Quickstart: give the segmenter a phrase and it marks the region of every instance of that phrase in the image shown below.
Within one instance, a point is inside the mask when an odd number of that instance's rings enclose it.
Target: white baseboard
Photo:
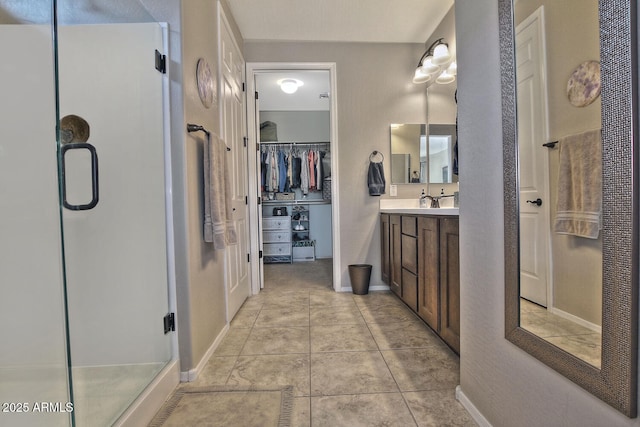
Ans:
[[[595,324],[588,321],[572,314],[554,307],[549,307],[548,310],[551,313],[558,316],[571,321],[588,329],[597,333],[602,333],[602,329],[600,325]]]
[[[225,337],[229,330],[229,324],[226,324],[202,358],[196,367],[188,371],[184,371],[180,372],[180,382],[190,382],[195,381],[200,373],[204,368],[213,354],[220,344],[223,338]]]
[[[176,359],[168,364],[145,390],[113,425],[116,427],[137,427],[150,424],[149,423],[165,402],[172,394],[179,382],[179,360]]]
[[[455,394],[456,400],[458,400],[469,413],[476,423],[481,427],[492,427],[492,426],[475,406],[468,398],[464,393],[459,384],[455,390]]]
[[[389,291],[389,287],[385,285],[375,285],[369,287],[369,291]],[[342,287],[336,292],[351,292],[354,290],[350,287]]]

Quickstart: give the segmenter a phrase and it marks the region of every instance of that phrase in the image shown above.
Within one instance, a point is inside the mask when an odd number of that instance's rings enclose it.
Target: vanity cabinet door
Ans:
[[[417,310],[417,304],[418,300],[417,291],[418,278],[417,275],[405,269],[402,269],[402,299],[415,313]]]
[[[439,334],[455,351],[459,352],[460,346],[460,289],[459,266],[459,223],[458,218],[440,218],[440,309],[441,313]]]
[[[418,221],[418,257],[419,261],[418,284],[418,315],[430,326],[437,332],[439,329],[439,278],[440,259],[439,222],[438,218],[432,217],[420,217]]]
[[[401,219],[400,215],[390,215],[389,219],[390,227],[390,236],[391,272],[390,289],[399,296],[402,296],[402,269],[401,246]]]
[[[417,296],[418,270],[417,241],[416,234],[417,218],[413,216],[403,216],[401,218],[401,242],[402,280],[402,299],[412,310],[417,311],[417,304],[418,300]]]
[[[390,249],[390,233],[389,214],[381,214],[381,256],[382,260],[381,265],[381,276],[382,280],[385,284],[390,285],[391,256]]]

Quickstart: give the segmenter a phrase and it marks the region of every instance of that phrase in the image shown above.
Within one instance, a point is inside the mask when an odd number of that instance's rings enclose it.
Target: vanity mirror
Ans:
[[[590,105],[567,103],[559,107],[552,102],[558,88],[549,83],[527,92],[522,79],[529,71],[525,69],[525,56],[520,56],[519,49],[523,44],[515,25],[524,21],[519,9],[533,3],[531,0],[500,0],[500,47],[501,47],[503,142],[504,143],[504,209],[505,209],[505,336],[510,341],[623,413],[635,418],[637,410],[637,296],[638,277],[637,159],[634,158],[638,122],[636,93],[637,61],[635,38],[637,34],[635,3],[630,0],[599,0],[598,24],[581,26],[599,28],[601,96]],[[599,262],[585,261],[573,264],[572,270],[561,275],[541,271],[530,266],[546,263],[542,266],[552,269],[570,262],[571,254],[557,242],[545,244],[553,253],[544,257],[532,252],[530,228],[553,239],[560,229],[552,229],[548,219],[546,229],[533,226],[537,207],[552,206],[550,211],[556,219],[558,210],[556,200],[565,196],[558,186],[555,197],[544,198],[531,191],[529,162],[535,151],[550,157],[550,172],[535,167],[533,175],[543,171],[548,183],[542,184],[554,189],[554,182],[562,176],[563,158],[548,150],[562,150],[563,147],[547,148],[541,144],[549,142],[545,137],[558,138],[566,150],[573,137],[601,127],[602,200],[601,230],[590,233],[591,240],[570,235],[567,246],[591,253]],[[597,324],[601,320],[601,339],[591,345],[595,351],[590,355],[566,345],[566,340],[546,335],[531,321],[526,307],[542,308],[544,317],[563,297],[559,291],[564,284],[560,281],[575,280],[586,284],[585,279],[572,279],[566,275],[579,274],[593,264],[601,266],[588,277],[603,288],[593,287],[578,293],[577,297],[600,306],[585,323]],[[590,35],[565,35],[564,41],[551,39],[540,24],[541,39],[547,38],[546,65],[544,53],[536,59],[534,54],[531,59],[541,71],[558,73],[558,64],[567,58],[552,57],[551,48],[568,39],[584,44]],[[538,21],[544,23],[546,11],[551,20],[554,3],[569,7],[575,15],[590,1],[578,0],[575,6],[565,5],[570,2],[551,2],[538,12]],[[528,282],[531,276],[539,275],[552,281],[551,290],[531,294]],[[529,95],[546,92],[550,109],[542,120],[531,111],[536,112],[536,101]],[[558,120],[556,112],[571,115],[576,122],[554,127],[553,120]],[[564,71],[563,77],[567,82],[575,68],[588,60],[598,60],[592,57],[584,58]],[[544,77],[537,84],[544,85],[559,75]],[[590,51],[582,45],[574,46],[576,52]],[[565,83],[563,90],[569,91],[573,86]],[[539,49],[527,48],[528,54]],[[575,339],[584,347],[585,340]],[[593,120],[593,114],[600,116],[600,120]],[[533,140],[530,146],[524,141]]]
[[[391,151],[392,155],[391,166],[391,183],[396,184],[421,183],[448,183],[457,182],[458,178],[453,169],[454,154],[454,147],[456,139],[456,133],[455,124],[448,125],[442,124],[437,125],[415,124],[390,124],[390,131]]]

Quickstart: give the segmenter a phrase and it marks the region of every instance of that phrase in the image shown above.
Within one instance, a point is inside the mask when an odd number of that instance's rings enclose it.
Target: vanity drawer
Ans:
[[[264,255],[267,256],[278,256],[291,255],[292,248],[291,243],[266,243],[263,245]]]
[[[408,235],[416,237],[417,235],[417,217],[411,216],[404,216],[404,214],[401,218],[401,230],[402,234]]]
[[[290,242],[291,240],[290,231],[263,231],[263,242],[266,243]]]
[[[263,229],[268,230],[289,230],[291,223],[290,217],[280,217],[276,218],[263,218],[262,223]]]

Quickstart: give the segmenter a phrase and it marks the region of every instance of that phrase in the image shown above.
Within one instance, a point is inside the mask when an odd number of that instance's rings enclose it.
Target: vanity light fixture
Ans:
[[[282,91],[288,94],[292,94],[296,92],[300,86],[304,84],[301,80],[289,78],[281,79],[276,83],[280,86]]]
[[[435,82],[441,84],[447,84],[453,82],[457,73],[457,64],[452,60],[452,56],[443,38],[440,38],[432,43],[419,60],[413,79],[413,83],[417,84],[426,83],[429,85]]]

